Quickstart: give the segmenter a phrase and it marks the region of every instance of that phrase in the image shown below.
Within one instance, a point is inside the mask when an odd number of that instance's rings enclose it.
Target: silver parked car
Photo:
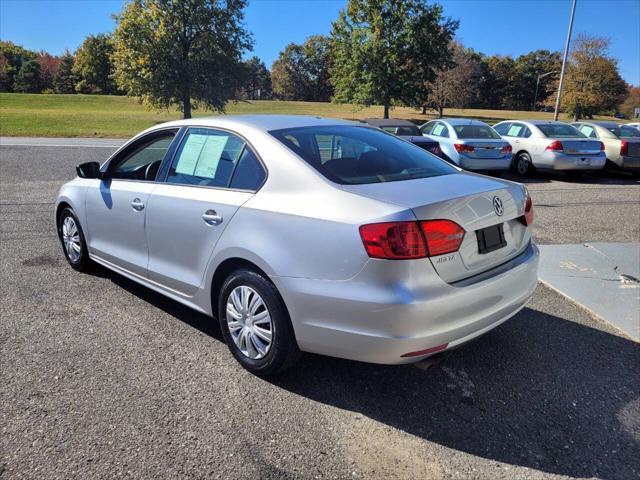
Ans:
[[[524,176],[536,169],[543,169],[569,171],[600,170],[604,167],[606,159],[603,143],[589,139],[572,126],[562,122],[541,120],[529,120],[527,121],[504,121],[494,125],[494,129],[506,140],[512,145],[514,156],[514,169],[519,175]]]
[[[472,170],[506,170],[510,168],[512,159],[512,148],[492,127],[478,120],[460,119],[446,119],[434,120],[426,123],[420,127],[423,135],[439,142],[443,158],[465,169]]]
[[[55,210],[57,228],[67,260],[74,269],[83,270],[93,261],[194,309],[217,318],[232,355],[247,369],[259,375],[270,375],[291,365],[301,351],[385,364],[410,363],[443,350],[453,348],[486,333],[517,313],[530,298],[537,284],[538,251],[531,240],[532,204],[524,185],[466,173],[418,147],[370,126],[345,121],[298,116],[222,116],[172,122],[154,127],[134,137],[100,166],[94,162],[77,166],[78,177],[61,187]]]
[[[609,163],[608,166],[636,172],[640,172],[640,131],[630,126],[614,122],[575,122],[571,124],[579,130],[587,137],[599,140],[604,144],[605,150],[606,158]]]

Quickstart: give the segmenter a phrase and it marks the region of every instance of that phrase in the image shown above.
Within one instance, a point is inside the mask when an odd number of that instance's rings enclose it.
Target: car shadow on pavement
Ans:
[[[640,351],[638,343],[532,309],[525,309],[515,318],[477,341],[450,352],[437,364],[424,371],[414,366],[380,366],[309,355],[293,371],[272,382],[287,390],[319,402],[359,413],[372,419],[443,446],[487,459],[562,475],[611,479],[637,478],[640,473]]]
[[[640,181],[632,176],[629,172],[603,171],[593,172],[586,172],[579,175],[573,175],[562,172],[538,171],[525,177],[521,177],[511,172],[500,173],[500,177],[504,179],[526,184],[533,184],[557,182],[564,182],[576,184],[599,185],[630,185],[628,186],[640,185]]]
[[[194,328],[224,343],[222,334],[217,321],[211,317],[196,311],[180,303],[135,282],[98,264],[92,264],[90,269],[87,273],[94,276],[108,279],[115,284],[157,308],[174,317]]]
[[[413,365],[381,366],[309,354],[305,354],[297,365],[283,375],[267,380],[274,386],[315,401],[360,414],[431,442],[485,459],[573,477],[596,477],[610,480],[638,478],[640,468],[640,345],[630,340],[530,308],[526,308],[514,318],[476,341],[440,356],[436,364],[425,370]],[[91,274],[109,279],[122,288],[198,330],[220,341],[222,336],[216,321],[100,266],[95,266]]]

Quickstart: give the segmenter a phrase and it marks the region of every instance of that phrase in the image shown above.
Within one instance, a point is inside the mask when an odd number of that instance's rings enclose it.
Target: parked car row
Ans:
[[[499,122],[493,127],[479,120],[454,118],[433,120],[418,127],[406,120],[386,120],[368,119],[364,122],[401,137],[428,150],[453,164],[468,170],[495,171],[512,169],[520,176],[531,175],[536,169],[572,172],[600,170],[605,167],[640,172],[640,130],[633,125],[627,125],[614,122],[577,122],[570,124],[557,121],[535,120],[510,120]]]

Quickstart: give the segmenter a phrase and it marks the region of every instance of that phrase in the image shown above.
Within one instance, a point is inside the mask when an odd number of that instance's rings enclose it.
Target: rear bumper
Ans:
[[[508,170],[511,166],[513,156],[509,155],[503,158],[491,159],[478,159],[465,157],[461,155],[459,157],[459,167],[469,170]]]
[[[622,169],[631,170],[640,170],[640,157],[621,156],[621,161],[620,166]]]
[[[557,170],[598,170],[604,168],[606,161],[606,156],[603,152],[597,155],[566,155],[568,154],[545,151],[538,160],[534,159],[534,166],[538,168]]]
[[[299,347],[304,351],[379,364],[398,364],[415,362],[427,356],[403,357],[407,353],[427,349],[446,344],[451,348],[466,342],[487,332],[513,316],[524,307],[536,288],[539,251],[531,243],[522,254],[503,265],[475,277],[450,285],[441,280],[426,259],[397,262],[370,260],[360,273],[351,279],[343,282],[280,277],[274,279],[289,309]],[[399,283],[396,278],[407,278]]]

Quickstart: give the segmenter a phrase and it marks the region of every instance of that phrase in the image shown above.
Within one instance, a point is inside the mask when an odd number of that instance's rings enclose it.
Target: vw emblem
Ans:
[[[493,207],[495,212],[498,216],[502,216],[504,212],[504,209],[503,204],[500,198],[494,195],[493,200]]]

